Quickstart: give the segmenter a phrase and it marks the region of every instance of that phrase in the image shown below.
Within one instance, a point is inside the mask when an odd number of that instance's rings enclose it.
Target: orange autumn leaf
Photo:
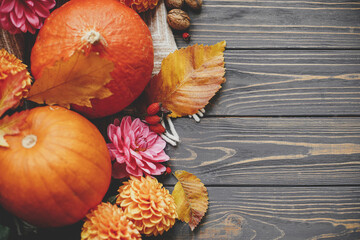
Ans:
[[[181,49],[170,54],[162,61],[161,70],[158,75],[154,76],[147,87],[146,92],[150,103],[157,102],[162,102],[163,106],[172,112],[170,117],[178,117],[195,114],[198,110],[203,108],[207,105],[209,101],[221,87],[221,84],[225,82],[224,73],[225,75],[224,60],[223,53],[227,42],[223,41],[211,46],[196,45]]]
[[[17,106],[24,95],[24,92],[27,92],[29,87],[30,87],[29,79],[27,70],[23,70],[15,74],[13,74],[9,73],[4,79],[0,79],[0,117],[8,110],[12,108]]]
[[[76,51],[69,59],[65,61],[61,60],[57,62],[52,66],[45,69],[40,78],[36,80],[29,93],[28,99],[41,104],[44,103],[51,105],[57,104],[58,105],[69,108],[71,104],[76,104],[80,106],[84,106],[91,107],[91,99],[96,98],[100,99],[108,97],[112,95],[111,91],[104,86],[112,80],[112,78],[110,74],[114,68],[113,63],[101,57],[94,52],[92,52],[86,55],[80,51]]]
[[[205,214],[208,208],[208,193],[206,188],[199,178],[192,174],[182,170],[179,170],[175,172],[176,179],[177,177],[178,182],[175,186],[172,195],[175,201],[177,214],[179,219],[189,224],[191,230],[194,230],[201,220]]]
[[[28,111],[23,111],[19,113],[14,113],[14,114],[10,116],[6,115],[3,119],[0,120],[0,147],[9,147],[9,145],[5,139],[4,137],[7,135],[15,135],[20,133],[21,128],[25,122],[28,115]]]

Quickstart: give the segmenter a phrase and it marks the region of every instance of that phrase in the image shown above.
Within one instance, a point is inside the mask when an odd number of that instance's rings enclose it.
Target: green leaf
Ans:
[[[0,225],[0,240],[8,240],[10,236],[10,228],[2,225]]]
[[[32,236],[37,235],[37,227],[34,226],[19,218],[15,216],[13,216],[13,220],[16,227],[18,237],[28,237]]]
[[[107,202],[111,203],[112,204],[116,204],[117,195],[113,195],[113,196],[108,197]]]

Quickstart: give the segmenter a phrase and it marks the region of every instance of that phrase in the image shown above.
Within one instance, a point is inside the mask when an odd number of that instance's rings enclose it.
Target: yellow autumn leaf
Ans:
[[[91,107],[91,99],[96,98],[100,99],[108,97],[112,95],[112,92],[104,86],[112,80],[112,78],[110,74],[114,68],[113,63],[101,57],[94,52],[92,52],[86,55],[80,51],[76,51],[69,59],[65,61],[61,60],[57,62],[51,67],[45,68],[40,78],[36,80],[30,91],[28,98],[30,100],[41,104],[44,103],[51,105],[57,104],[58,105],[69,108],[71,103],[81,106]]]
[[[146,88],[146,92],[150,103],[157,102],[162,102],[163,106],[172,112],[170,117],[178,117],[195,114],[198,110],[203,108],[207,105],[209,101],[221,87],[221,84],[225,82],[224,73],[225,75],[224,60],[223,53],[227,42],[223,41],[211,46],[197,45],[190,46],[186,48],[180,49],[170,54],[162,61],[161,70],[158,75],[154,76]]]
[[[199,178],[192,174],[182,170],[179,170],[175,172],[176,179],[177,177],[178,182],[175,186],[172,195],[175,201],[177,214],[179,219],[189,224],[191,230],[194,230],[201,220],[205,214],[208,208],[208,193],[206,188]]]

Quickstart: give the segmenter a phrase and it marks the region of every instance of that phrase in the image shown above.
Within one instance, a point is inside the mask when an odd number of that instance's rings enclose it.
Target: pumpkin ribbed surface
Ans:
[[[154,63],[154,53],[151,34],[147,26],[137,13],[133,10],[116,0],[104,0],[100,1],[86,0],[77,0],[75,1],[70,1],[54,11],[46,20],[39,33],[31,54],[31,70],[35,79],[39,78],[46,67],[52,66],[58,60],[67,60],[76,50],[83,50],[86,54],[90,51],[98,52],[100,56],[114,63],[114,69],[111,73],[113,80],[106,85],[114,95],[104,99],[92,99],[92,108],[75,106],[73,108],[89,117],[101,117],[116,113],[118,112],[135,100],[141,93],[150,79]]]
[[[104,196],[109,186],[111,178],[111,162],[105,141],[96,127],[82,116],[72,111],[59,107],[39,107],[31,110],[20,134],[12,136],[5,136],[6,141],[10,144],[9,148],[0,147],[0,204],[10,212],[34,225],[43,227],[52,226],[61,226],[74,223],[82,219],[90,209],[98,205]]]
[[[102,203],[96,207],[96,208],[86,215],[86,219],[82,229],[81,240],[141,240],[141,236],[133,223],[127,219],[122,209],[115,205],[108,203]]]
[[[129,181],[125,182],[119,189],[119,192],[116,203],[121,206],[129,220],[131,220],[136,226],[139,232],[148,236],[153,235],[157,236],[163,234],[164,231],[168,231],[175,223],[177,215],[176,212],[176,206],[172,196],[166,188],[154,178],[149,176],[143,177],[135,177],[131,176]]]

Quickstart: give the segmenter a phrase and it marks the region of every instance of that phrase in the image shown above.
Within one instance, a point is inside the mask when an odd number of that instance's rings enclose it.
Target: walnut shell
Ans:
[[[165,4],[167,8],[168,9],[170,10],[175,8],[180,9],[182,8],[184,4],[184,0],[165,0]]]
[[[187,13],[180,9],[173,9],[168,13],[167,17],[167,21],[171,28],[178,30],[184,30],[190,27],[190,18]]]
[[[203,1],[201,0],[185,0],[186,4],[191,8],[195,10],[200,10],[202,6]]]

